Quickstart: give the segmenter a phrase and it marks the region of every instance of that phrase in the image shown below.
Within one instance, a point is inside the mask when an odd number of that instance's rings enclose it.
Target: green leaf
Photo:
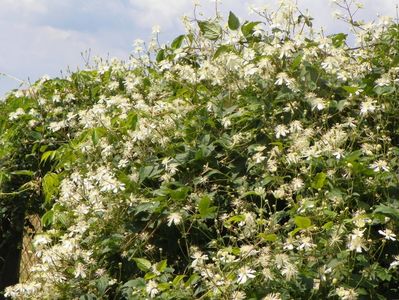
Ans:
[[[244,36],[244,37],[248,38],[251,34],[252,36],[255,26],[256,26],[262,22],[246,22],[241,26],[241,30]]]
[[[325,173],[321,172],[315,176],[313,181],[311,185],[312,187],[316,189],[320,189],[324,186],[327,175]]]
[[[297,216],[295,216],[294,221],[297,227],[301,229],[306,229],[310,227],[311,225],[311,219],[307,217]]]
[[[157,271],[162,273],[166,268],[167,266],[167,260],[162,260],[162,261],[156,264],[156,269]]]
[[[378,95],[389,95],[395,92],[396,90],[395,86],[376,86],[374,89],[375,93]]]
[[[44,226],[48,226],[52,224],[53,222],[54,211],[52,210],[50,210],[46,212],[41,218],[41,222]]]
[[[183,42],[186,35],[180,35],[174,39],[171,44],[171,48],[173,49],[177,49],[180,48]]]
[[[340,110],[340,112],[348,105],[348,101],[346,100],[341,100],[339,101],[338,101],[336,106],[339,112]]]
[[[181,281],[187,276],[185,275],[177,275],[172,282],[173,286],[175,286],[175,287],[179,286]]]
[[[162,282],[158,284],[158,287],[160,291],[165,291],[169,289],[170,287],[170,283],[166,282]]]
[[[149,272],[151,273],[146,273],[144,277],[145,280],[149,280],[154,278],[158,276],[157,275],[153,273]]]
[[[157,166],[149,165],[151,166],[146,166],[141,168],[139,172],[139,181],[142,182],[146,179],[149,179],[155,177],[155,176],[160,174],[162,171],[162,170],[157,168],[159,167]]]
[[[357,92],[359,88],[358,87],[346,86],[341,87],[346,91],[351,94],[353,94]]]
[[[156,60],[158,63],[165,59],[165,51],[166,50],[163,49],[159,50],[156,56]]]
[[[170,195],[171,199],[176,200],[182,200],[186,199],[187,196],[190,190],[188,187],[181,187],[176,190],[172,190],[170,191]]]
[[[332,40],[333,45],[338,48],[344,45],[347,37],[349,35],[342,33],[337,33],[339,34],[334,34],[329,36]]]
[[[273,242],[277,240],[277,235],[275,234],[271,234],[259,233],[259,237],[261,237],[264,241],[268,241]]]
[[[300,230],[301,232],[301,228],[296,228],[290,232],[289,231],[289,235],[292,237],[296,235],[295,234],[299,232]]]
[[[291,68],[294,70],[296,70],[301,63],[302,61],[303,56],[301,55],[297,55],[294,59],[291,65]]]
[[[323,229],[328,230],[332,228],[334,224],[331,220],[330,222],[325,223],[322,227]]]
[[[108,275],[104,275],[98,279],[96,283],[97,289],[100,294],[100,295],[104,295],[109,284],[110,279]]]
[[[128,115],[126,122],[126,126],[128,129],[135,130],[137,125],[138,119],[137,113],[133,112],[130,112]]]
[[[215,22],[205,21],[198,21],[198,25],[202,34],[204,35],[204,37],[210,40],[216,40],[221,36],[222,30],[222,29],[219,24]]]
[[[96,145],[97,145],[101,137],[102,138],[106,133],[106,129],[102,127],[92,128],[92,136],[91,134],[93,144]]]
[[[234,13],[230,11],[228,19],[228,25],[231,30],[237,30],[239,28],[240,24],[239,19],[237,17]]]
[[[60,183],[58,175],[54,173],[49,172],[43,177],[42,182],[43,191],[45,198],[45,202],[49,202],[54,195],[58,192],[58,187]]]
[[[201,277],[197,274],[192,274],[194,275],[191,275],[185,284],[186,286],[190,286],[194,285],[199,281]]]
[[[43,153],[41,159],[40,163],[44,163],[48,160],[54,160],[57,154],[57,151],[53,150],[55,151],[47,151]]]
[[[373,213],[377,213],[391,217],[397,220],[399,220],[399,209],[391,207],[381,204],[377,206]]]
[[[34,172],[29,170],[16,170],[18,171],[14,171],[9,174],[16,175],[29,176],[33,176],[34,174]]]
[[[215,214],[216,209],[217,208],[213,206],[213,207],[210,206],[212,202],[210,198],[211,197],[205,196],[201,198],[198,204],[198,208],[200,216],[200,217],[205,219],[208,218],[213,218]]]
[[[146,285],[146,283],[144,279],[142,278],[138,278],[136,279],[130,280],[123,285],[123,288],[144,288]]]
[[[225,223],[229,224],[234,223],[239,223],[245,220],[245,216],[243,215],[237,215],[233,216],[226,220]]]
[[[221,45],[215,52],[213,56],[213,60],[214,59],[218,58],[221,54],[234,51],[234,48],[230,45]]]
[[[151,266],[151,262],[149,260],[142,258],[133,258],[133,259],[136,263],[138,268],[142,271],[146,272],[150,270]]]

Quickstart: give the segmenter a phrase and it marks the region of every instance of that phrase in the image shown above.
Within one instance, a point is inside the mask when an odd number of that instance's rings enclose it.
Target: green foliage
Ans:
[[[231,30],[236,30],[240,27],[240,23],[238,18],[237,17],[234,13],[230,11],[228,18],[228,25]]]

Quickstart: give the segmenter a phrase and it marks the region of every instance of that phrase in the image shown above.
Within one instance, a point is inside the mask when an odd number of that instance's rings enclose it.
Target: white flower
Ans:
[[[276,85],[282,85],[284,84],[289,85],[293,82],[292,81],[286,73],[282,72],[276,75],[277,80],[275,82]]]
[[[286,250],[292,250],[294,249],[294,245],[291,243],[293,242],[291,237],[288,237],[286,241],[283,246],[283,249]]]
[[[299,191],[304,185],[304,183],[302,179],[300,178],[294,178],[291,183],[291,188],[295,191]]]
[[[295,51],[294,45],[290,42],[286,42],[281,48],[280,50],[280,54],[279,58],[281,59],[285,57],[291,57],[293,52]]]
[[[295,120],[293,121],[289,124],[290,128],[289,127],[290,132],[295,133],[301,132],[303,129],[303,127],[300,121],[299,120]]]
[[[348,249],[352,251],[355,250],[357,251],[355,252],[361,253],[363,249],[364,250],[368,250],[367,249],[365,245],[365,241],[363,237],[363,232],[364,234],[365,229],[362,230],[358,229],[354,229],[352,234],[349,235]]]
[[[275,257],[275,264],[278,269],[280,269],[284,266],[285,266],[290,263],[288,255],[287,255],[283,253],[281,254],[276,254]]]
[[[358,295],[354,289],[346,289],[342,287],[336,289],[336,294],[341,298],[339,299],[346,300],[354,300],[358,299]]]
[[[333,151],[332,155],[335,156],[336,159],[339,160],[342,158],[343,158],[343,156],[344,150],[339,148],[340,149],[337,149],[334,153]]]
[[[256,187],[254,190],[254,192],[258,195],[262,197],[265,197],[266,195],[266,191],[264,187]]]
[[[81,278],[83,279],[87,277],[86,270],[85,266],[81,263],[78,263],[78,264],[75,269],[74,274],[75,278]]]
[[[322,68],[323,68],[328,72],[334,72],[339,68],[339,64],[336,57],[328,56],[321,64]]]
[[[380,172],[381,170],[385,171],[389,171],[389,167],[387,166],[387,162],[383,160],[379,160],[370,165],[370,169],[371,167],[374,171],[375,172]]]
[[[298,271],[295,266],[296,265],[290,264],[292,263],[287,263],[283,268],[281,271],[281,273],[288,281],[296,277]]]
[[[305,250],[305,251],[313,249],[316,246],[312,241],[310,237],[302,237],[301,244],[298,246],[298,250]]]
[[[167,225],[170,227],[172,224],[177,225],[181,223],[182,219],[182,217],[180,213],[175,212],[173,213],[172,213],[167,217],[168,221]]]
[[[282,299],[280,293],[271,293],[267,295],[261,300],[280,300]]]
[[[231,300],[242,300],[246,299],[246,296],[244,292],[240,291],[236,291],[232,293]]]
[[[255,149],[255,151],[260,152],[264,151],[266,148],[265,146],[257,146]]]
[[[261,152],[257,152],[257,153],[253,155],[252,160],[253,158],[254,162],[258,164],[259,163],[260,163],[266,159],[265,155],[264,157]]]
[[[276,138],[285,137],[289,132],[288,128],[284,125],[277,125],[275,128]]]
[[[49,244],[51,241],[51,240],[48,236],[44,235],[40,235],[36,236],[33,242],[33,246],[35,247],[39,247],[40,246]]]
[[[190,257],[194,258],[194,259],[191,264],[191,267],[195,268],[198,265],[202,265],[208,258],[208,256],[203,254],[199,251],[197,251]]]
[[[61,121],[59,122],[51,122],[48,127],[50,131],[55,132],[56,132],[62,129],[63,128],[67,127],[67,125],[66,121]]]
[[[152,27],[152,34],[156,34],[160,33],[160,26],[158,25],[156,25]]]
[[[255,272],[256,274],[255,270],[249,268],[245,266],[239,269],[239,270],[237,282],[239,284],[243,284],[248,281],[248,280],[256,277]]]
[[[240,247],[240,251],[242,256],[252,256],[256,255],[259,251],[254,248],[254,246],[250,245],[244,245]]]
[[[146,283],[146,291],[150,297],[151,298],[155,297],[159,292],[158,288],[157,290],[158,284],[153,280],[151,280]]]
[[[25,112],[23,108],[18,108],[16,111],[9,114],[9,120],[15,120],[19,118],[21,116],[25,114]]]
[[[231,120],[229,118],[225,117],[221,120],[221,122],[224,128],[226,128],[226,129],[230,127],[231,125]]]
[[[367,97],[365,101],[363,101],[360,105],[360,114],[362,115],[366,115],[375,111],[377,107],[375,105],[376,101],[368,97]]]
[[[383,230],[385,231],[379,230],[378,233],[379,233],[384,236],[384,237],[386,240],[390,240],[395,241],[396,239],[396,235],[391,231],[393,230],[387,229]]]
[[[389,269],[393,268],[397,268],[395,267],[399,266],[399,255],[394,256],[395,260],[391,263]]]
[[[320,111],[326,108],[326,104],[327,104],[326,100],[323,99],[319,97],[316,97],[316,95],[312,93],[310,93],[307,97],[309,102],[312,107],[312,110],[314,110],[316,109]]]

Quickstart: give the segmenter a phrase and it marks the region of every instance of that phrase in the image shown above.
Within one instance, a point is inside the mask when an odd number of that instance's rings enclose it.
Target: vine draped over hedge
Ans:
[[[352,23],[359,45],[351,49],[342,33],[326,36],[312,30],[311,18],[303,14],[289,1],[283,1],[277,12],[259,11],[260,22],[242,22],[231,12],[226,23],[220,18],[185,22],[188,31],[166,46],[157,46],[155,37],[148,46],[136,43],[136,55],[128,62],[98,60],[92,69],[75,72],[65,79],[42,78],[27,90],[10,93],[0,107],[0,200],[5,214],[15,198],[23,198],[28,211],[42,214],[44,229],[33,241],[38,264],[32,267],[30,279],[6,289],[6,295],[19,299],[270,299],[390,299],[399,293],[399,249],[397,240],[399,217],[398,195],[399,113],[399,25],[386,18],[372,24]]]

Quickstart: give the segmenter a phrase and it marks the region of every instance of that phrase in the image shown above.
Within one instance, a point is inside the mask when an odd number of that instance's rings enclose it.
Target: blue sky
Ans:
[[[132,44],[135,39],[149,40],[153,26],[158,24],[161,28],[160,38],[161,42],[171,41],[176,36],[183,32],[180,20],[181,15],[193,15],[193,0],[0,0],[0,73],[4,73],[23,80],[33,82],[46,73],[52,77],[61,76],[61,70],[65,75],[68,69],[75,71],[78,67],[83,68],[84,62],[81,53],[90,49],[92,55],[99,55],[105,57],[127,58],[132,49]],[[329,0],[297,0],[302,8],[308,8],[315,20],[316,26],[323,26],[326,32],[338,32],[344,30],[344,25],[333,19],[331,15],[334,9]],[[364,0],[365,8],[358,17],[370,20],[378,14],[396,16],[395,8],[399,0]],[[260,5],[276,2],[272,0],[254,0],[250,1],[236,0],[223,0],[221,6],[222,11],[227,12],[231,10],[241,18],[249,18],[247,8],[249,4]],[[5,76],[0,76],[0,96],[19,85],[18,81]],[[201,0],[201,9],[206,17],[212,15],[214,0]]]

